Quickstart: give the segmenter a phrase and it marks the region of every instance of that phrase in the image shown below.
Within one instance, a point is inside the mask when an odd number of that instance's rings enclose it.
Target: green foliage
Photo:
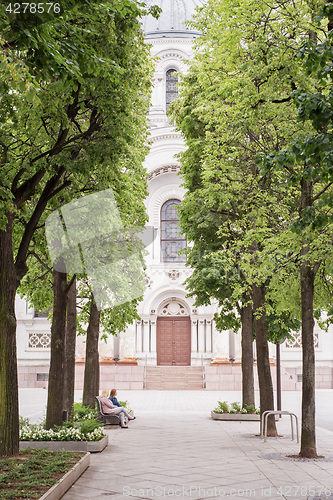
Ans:
[[[73,418],[68,421],[63,423],[62,426],[57,426],[51,430],[46,430],[44,424],[30,424],[28,419],[20,417],[20,440],[40,440],[65,441],[72,440],[76,441],[87,440],[92,441],[101,439],[104,435],[102,429],[103,425],[97,419],[97,409],[93,409],[83,406],[82,403],[74,403],[73,408],[74,411]]]
[[[59,480],[59,473],[64,474],[69,470],[83,457],[82,453],[62,451],[49,451],[45,450],[25,450],[20,452],[19,457],[7,458],[7,457],[0,459],[0,495],[3,500],[16,500],[19,498],[39,498]]]
[[[247,413],[255,413],[256,411],[256,409],[254,405],[245,405],[245,409]]]
[[[231,405],[232,410],[230,412],[233,410],[234,412],[238,413],[240,412],[242,408],[240,403],[238,402],[235,402],[231,403]]]
[[[132,410],[127,400],[125,401],[119,401],[119,404],[125,408],[128,413],[130,413]]]
[[[73,420],[76,421],[89,420],[94,419],[92,420],[97,419],[97,408],[93,409],[89,407],[83,406],[83,404],[81,403],[74,403],[73,408]]]
[[[85,435],[93,432],[94,430],[103,426],[104,425],[99,422],[91,419],[85,419],[87,420],[82,420],[80,423],[80,429],[81,433]]]
[[[310,31],[320,42],[325,40],[325,22],[313,20],[313,9],[324,5],[320,0],[313,5],[299,1],[274,2],[269,5],[263,1],[247,0],[239,4],[209,0],[196,17],[193,25],[205,35],[196,40],[195,56],[180,86],[180,97],[169,106],[173,119],[185,137],[187,148],[180,156],[184,186],[188,190],[179,211],[181,226],[188,240],[194,242],[188,250],[188,265],[195,270],[186,282],[190,296],[194,297],[197,305],[207,305],[212,299],[217,301],[219,312],[214,318],[219,329],[239,328],[242,305],[251,302],[251,286],[265,283],[267,298],[264,310],[256,311],[256,315],[267,314],[269,340],[283,339],[300,326],[300,292],[299,269],[305,258],[300,256],[304,241],[310,242],[309,262],[314,265],[319,261],[327,271],[316,278],[316,299],[318,308],[327,308],[328,298],[323,290],[328,284],[327,262],[332,261],[331,229],[328,223],[332,208],[326,198],[332,189],[326,167],[321,167],[325,150],[321,147],[319,134],[314,135],[316,124],[315,119],[320,109],[328,112],[330,97],[327,92],[327,103],[318,100],[316,78],[303,68],[298,40],[306,39]],[[313,206],[301,207],[301,182],[305,179],[314,179]],[[303,116],[312,116],[312,120],[303,121],[293,103],[298,100],[302,105]],[[329,67],[329,55],[324,56],[319,48],[320,68]],[[304,95],[317,96],[311,104]],[[333,142],[327,135],[326,151]],[[263,169],[258,164],[258,158],[264,158]],[[298,226],[302,229],[302,236],[294,230]],[[309,161],[304,165],[304,155],[308,155]],[[308,50],[304,44],[303,55]]]
[[[10,280],[11,290],[15,291],[26,274],[21,290],[38,308],[45,309],[49,304],[52,291],[47,272],[50,264],[47,259],[43,228],[47,216],[53,211],[74,199],[109,188],[113,189],[120,214],[128,225],[143,225],[147,218],[143,201],[147,194],[147,181],[143,161],[147,152],[147,114],[153,65],[149,58],[149,48],[144,41],[140,20],[147,12],[144,4],[133,0],[116,0],[102,3],[92,0],[65,0],[61,3],[62,13],[15,14],[6,12],[4,2],[0,6],[0,116],[0,220],[1,238],[5,238],[6,244],[0,244],[2,262],[15,262],[15,269],[6,269],[0,279],[3,289]],[[6,418],[0,424],[0,442],[10,442],[2,436],[17,432],[18,426]],[[7,368],[1,371],[3,377],[15,373],[15,359],[7,357]],[[3,392],[0,406],[18,405],[17,394],[9,399]],[[5,343],[14,344],[3,326],[0,333]],[[3,317],[10,317],[12,305],[8,302]],[[8,407],[8,414],[18,414],[17,409]],[[0,386],[7,386],[8,379],[0,381]],[[6,297],[7,289],[0,291]],[[17,434],[11,441],[17,443]]]
[[[226,401],[220,402],[222,401],[218,401],[218,406],[213,410],[217,413],[229,413],[229,406],[227,402]]]
[[[109,335],[116,335],[124,331],[128,325],[132,323],[134,319],[139,319],[137,311],[137,306],[139,302],[139,299],[132,299],[134,300],[115,306],[115,307],[103,309],[100,316],[100,323],[103,329],[100,339],[106,341]],[[91,293],[89,285],[86,280],[82,279],[79,284],[78,289],[78,301],[80,309],[77,318],[77,328],[78,334],[82,335],[86,334],[87,325],[89,321]]]
[[[256,406],[253,405],[247,405],[243,408],[242,408],[240,403],[238,402],[234,402],[229,405],[229,403],[225,401],[221,402],[222,401],[218,401],[218,405],[214,410],[214,412],[221,414],[226,413],[234,414],[238,413],[247,414],[260,413],[260,409],[254,407]]]
[[[148,60],[149,48],[145,45],[137,16],[143,15],[146,11],[133,1],[101,4],[93,1],[65,2],[63,16],[51,16],[46,21],[42,15],[33,16],[36,23],[30,25],[29,16],[15,16],[4,14],[0,19],[2,50],[0,54],[0,63],[8,77],[1,80],[0,91],[5,97],[1,102],[1,168],[0,175],[2,228],[6,221],[6,213],[16,212],[14,249],[17,253],[23,238],[34,236],[24,231],[37,204],[46,196],[51,209],[90,192],[112,187],[124,219],[130,224],[139,224],[146,220],[145,209],[142,201],[146,195],[146,180],[142,162],[147,151],[145,141],[147,134],[145,115],[147,108],[146,98],[150,90],[150,73],[152,66]],[[31,250],[44,260],[43,236],[34,232],[35,242],[31,241]],[[56,173],[60,176],[55,189],[45,192],[47,184]],[[39,221],[43,224],[44,201],[35,214],[35,230]],[[23,199],[18,199],[23,188],[29,189]],[[35,97],[30,101],[26,100],[32,87]],[[33,186],[34,176],[39,176],[39,182]],[[32,276],[32,281],[38,285],[38,277]],[[22,77],[26,83],[22,87]]]
[[[30,419],[25,417],[19,416],[19,425],[20,429],[25,426],[29,425],[30,423]]]
[[[24,425],[20,430],[20,440],[23,441],[97,441],[103,438],[104,436],[103,428],[101,423],[94,419],[85,419],[79,422],[74,420],[66,422],[61,426],[57,426],[53,429],[45,429],[44,425],[34,424]]]

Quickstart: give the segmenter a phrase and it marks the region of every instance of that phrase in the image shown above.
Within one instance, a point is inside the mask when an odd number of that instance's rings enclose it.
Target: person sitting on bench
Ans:
[[[102,393],[100,400],[101,408],[102,412],[107,415],[119,415],[120,419],[120,424],[121,428],[127,428],[129,427],[125,425],[125,416],[127,416],[128,420],[133,420],[136,418],[129,416],[129,415],[126,410],[122,406],[118,407],[111,402],[108,397],[108,390],[103,390]]]
[[[110,392],[109,400],[116,406],[119,407],[121,407],[120,403],[118,401],[116,395],[117,397],[117,391],[116,389],[112,389]]]

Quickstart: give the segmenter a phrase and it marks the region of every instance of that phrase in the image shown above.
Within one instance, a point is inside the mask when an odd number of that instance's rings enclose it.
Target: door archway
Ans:
[[[185,306],[178,300],[172,300],[165,303],[160,310],[160,314],[157,319],[157,365],[162,366],[191,366],[191,321]]]

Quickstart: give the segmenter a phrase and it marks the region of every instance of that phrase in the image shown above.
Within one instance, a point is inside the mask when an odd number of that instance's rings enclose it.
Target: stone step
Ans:
[[[202,390],[203,388],[202,367],[180,366],[158,366],[156,367],[147,367],[146,372],[146,390]]]

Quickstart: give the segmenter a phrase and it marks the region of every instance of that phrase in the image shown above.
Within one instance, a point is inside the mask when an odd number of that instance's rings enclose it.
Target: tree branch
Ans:
[[[65,182],[50,194],[47,200],[48,201],[55,196],[65,188],[70,185],[71,185],[71,181],[70,180],[66,180]]]
[[[52,272],[52,268],[50,267],[43,261],[42,260],[35,251],[30,251],[29,254],[36,258],[37,261],[46,269],[50,272]]]
[[[26,171],[26,168],[21,168],[15,176],[12,183],[12,190],[13,194],[14,194],[17,188],[17,185],[24,172]]]
[[[323,188],[312,200],[312,202],[314,202],[328,189],[333,185],[333,182],[331,182]]]
[[[65,288],[65,293],[67,294],[72,286],[76,278],[76,274],[74,274],[69,282]]]
[[[17,208],[20,208],[24,202],[28,200],[33,194],[36,187],[44,176],[46,172],[45,168],[42,168],[31,177],[27,180],[18,188],[14,185],[18,183],[19,178],[15,182],[16,176],[13,182],[12,188],[12,192],[15,198],[15,204]]]
[[[54,191],[57,187],[66,168],[61,167],[58,171],[46,184],[41,195],[33,213],[29,221],[28,222],[23,235],[21,241],[15,262],[15,267],[19,281],[27,272],[26,260],[31,240],[38,223],[46,207],[48,201]]]

